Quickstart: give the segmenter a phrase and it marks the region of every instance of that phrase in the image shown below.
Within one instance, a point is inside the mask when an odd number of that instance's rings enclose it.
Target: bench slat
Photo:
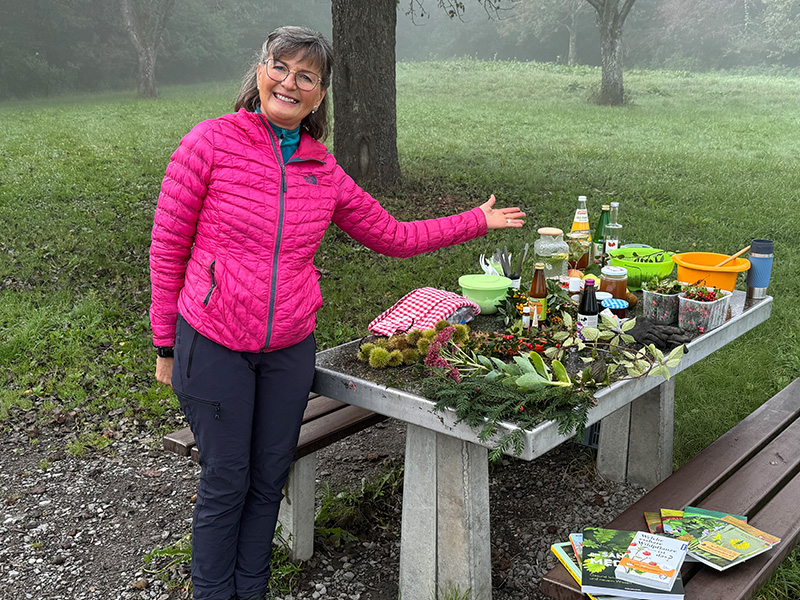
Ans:
[[[303,416],[303,422],[304,424],[346,407],[348,404],[323,396],[319,396],[310,399]]]
[[[348,405],[334,413],[328,415],[324,418],[315,420],[305,424],[301,430],[297,451],[295,453],[295,459],[305,456],[377,423],[387,419],[387,417],[356,406]]]
[[[800,475],[796,475],[778,496],[768,503],[751,521],[755,527],[781,537],[782,541],[770,550],[724,572],[717,572],[710,569],[704,569],[693,578],[687,586],[685,600],[743,600],[752,598],[777,567],[795,547],[800,539],[800,513],[797,509],[797,500],[800,496]]]

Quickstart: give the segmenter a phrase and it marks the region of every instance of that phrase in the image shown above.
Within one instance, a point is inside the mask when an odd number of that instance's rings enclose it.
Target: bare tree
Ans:
[[[122,16],[129,38],[137,51],[139,68],[139,78],[138,93],[140,97],[155,98],[157,94],[155,79],[155,69],[157,54],[163,33],[175,6],[176,0],[120,0]]]
[[[602,69],[601,82],[600,103],[607,105],[622,105],[624,101],[623,70],[622,57],[622,34],[624,22],[636,0],[590,0],[585,0],[596,10],[596,20],[599,30],[601,41],[601,63]]]

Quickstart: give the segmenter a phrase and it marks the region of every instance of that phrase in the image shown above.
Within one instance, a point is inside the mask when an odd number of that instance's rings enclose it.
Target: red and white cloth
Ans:
[[[416,329],[432,329],[437,322],[448,318],[458,309],[464,307],[472,308],[473,316],[480,314],[480,307],[474,302],[453,292],[427,287],[417,289],[409,293],[371,322],[368,327],[369,331],[374,335],[382,335],[389,336],[399,333],[403,333]]]

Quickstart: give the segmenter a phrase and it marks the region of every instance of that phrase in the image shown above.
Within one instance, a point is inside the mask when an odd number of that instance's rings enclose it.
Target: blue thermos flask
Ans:
[[[774,245],[773,241],[764,239],[753,239],[749,253],[750,268],[747,275],[747,298],[760,299],[766,297],[773,261]]]

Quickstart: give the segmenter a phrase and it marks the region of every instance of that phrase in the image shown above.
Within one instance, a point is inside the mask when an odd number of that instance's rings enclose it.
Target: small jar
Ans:
[[[621,319],[626,318],[629,304],[627,300],[613,298],[607,299],[602,302],[602,307],[610,309],[612,313]]]
[[[628,270],[626,268],[615,266],[607,266],[602,268],[600,282],[600,290],[611,293],[613,298],[622,299],[626,299]]]

